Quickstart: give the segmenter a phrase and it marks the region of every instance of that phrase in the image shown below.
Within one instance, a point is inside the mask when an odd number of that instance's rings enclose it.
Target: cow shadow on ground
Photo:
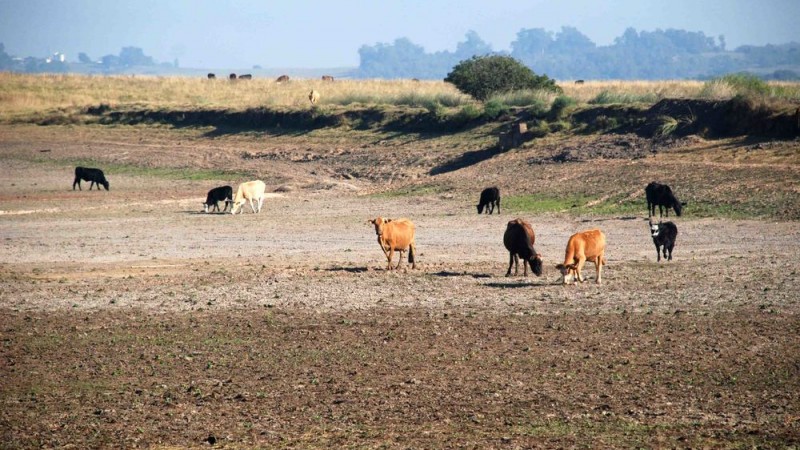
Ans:
[[[359,273],[364,273],[369,271],[369,268],[365,266],[363,267],[352,267],[337,266],[326,269],[325,270],[329,272],[338,272]]]
[[[202,210],[186,210],[182,211],[183,214],[192,215],[214,216],[230,215],[230,212],[209,212],[207,213]]]
[[[559,283],[547,282],[543,282],[523,281],[521,282],[494,282],[486,283],[482,286],[493,288],[507,289],[526,288],[539,288],[556,285]]]
[[[294,129],[266,128],[251,128],[243,127],[217,126],[212,130],[205,132],[202,136],[206,138],[211,138],[227,136],[239,134],[253,133],[266,135],[272,137],[301,137],[311,133],[315,129]]]
[[[451,172],[465,168],[474,165],[492,158],[507,151],[507,149],[502,149],[498,146],[494,146],[485,149],[472,151],[467,152],[456,158],[434,167],[429,171],[429,175],[437,175]]]
[[[457,272],[445,271],[441,271],[439,272],[435,272],[430,275],[441,277],[456,277],[467,276],[478,279],[479,278],[491,278],[492,276],[491,274],[477,273]]]

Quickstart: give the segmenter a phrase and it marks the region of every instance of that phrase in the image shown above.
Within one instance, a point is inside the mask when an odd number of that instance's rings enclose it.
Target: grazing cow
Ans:
[[[308,97],[312,105],[314,105],[319,101],[320,95],[318,91],[314,90],[310,92]]]
[[[211,80],[216,79],[216,75],[213,73],[208,73],[207,76],[208,79]]]
[[[577,80],[575,82],[576,85],[581,85],[585,83],[585,81],[581,79]]]
[[[412,80],[410,81],[415,82],[419,82],[421,81],[417,78],[412,78]]]
[[[659,221],[656,225],[651,220],[649,223],[650,232],[657,251],[657,261],[660,262],[661,256],[661,248],[663,245],[663,255],[665,259],[671,261],[672,259],[672,253],[678,233],[677,226],[671,221],[663,223]]]
[[[677,199],[668,185],[664,185],[654,182],[650,182],[645,189],[648,211],[648,217],[655,216],[655,210],[656,204],[659,208],[659,218],[663,215],[665,209],[668,218],[670,208],[673,208],[677,216],[681,217],[682,207],[687,203],[682,203]]]
[[[255,180],[240,184],[232,203],[231,214],[236,214],[238,210],[243,208],[245,201],[249,201],[251,209],[254,213],[259,213],[262,207],[265,190],[265,183],[260,180]],[[254,205],[254,201],[257,201],[258,209]]]
[[[604,234],[598,229],[595,229],[577,233],[571,236],[566,247],[564,263],[556,266],[563,276],[563,284],[568,284],[571,279],[574,285],[579,281],[584,282],[585,280],[581,273],[586,261],[590,261],[594,263],[596,267],[596,283],[601,284],[601,277],[602,267],[606,262],[604,255],[606,247],[606,239]]]
[[[334,77],[329,75],[323,75],[322,77],[322,81],[327,81],[332,82],[334,81]]]
[[[478,214],[482,214],[485,207],[486,209],[486,213],[491,215],[496,205],[499,215],[500,211],[500,196],[499,189],[496,187],[485,188],[481,193],[479,203],[477,207]]]
[[[281,82],[288,82],[289,80],[289,76],[287,75],[282,75],[277,78],[276,82],[280,83]]]
[[[252,79],[252,75],[250,74],[242,74],[244,75],[239,75],[238,78],[239,79],[249,80]]]
[[[94,185],[97,185],[98,191],[101,184],[106,190],[109,191],[109,183],[106,179],[102,170],[94,168],[75,167],[75,176],[73,184],[73,191],[77,183],[79,190],[82,190],[81,185],[81,180],[88,181],[90,182],[90,191]]]
[[[237,75],[235,73],[231,73],[229,76],[229,80],[231,80],[232,81],[237,79]]]
[[[233,194],[232,186],[222,186],[210,190],[207,195],[207,199],[204,203],[204,210],[207,214],[212,206],[215,211],[219,211],[218,204],[219,201],[224,201],[224,207],[222,211],[224,213],[232,202]]]
[[[379,217],[368,221],[374,225],[378,242],[387,259],[387,270],[392,270],[392,260],[394,251],[398,251],[400,254],[396,269],[398,269],[403,259],[403,252],[408,250],[408,263],[412,263],[412,269],[416,268],[415,261],[415,257],[416,251],[414,239],[415,231],[415,225],[409,220],[404,218],[396,219],[385,219]]]
[[[526,261],[530,266],[532,271],[536,276],[541,276],[543,267],[541,255],[537,253],[533,246],[535,241],[535,234],[530,224],[522,219],[516,219],[508,222],[506,230],[504,234],[503,240],[505,247],[509,252],[509,266],[505,277],[510,276],[512,265],[514,265],[514,274],[517,275],[518,271],[518,256],[523,259],[523,264],[524,276],[527,276],[527,268]]]

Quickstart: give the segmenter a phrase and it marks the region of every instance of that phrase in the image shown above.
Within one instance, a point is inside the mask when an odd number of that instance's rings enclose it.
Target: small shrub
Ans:
[[[535,138],[541,138],[547,136],[550,132],[550,127],[547,121],[543,120],[539,120],[528,126],[528,130],[529,134]]]
[[[482,113],[480,109],[474,105],[470,104],[462,107],[460,111],[455,115],[455,121],[461,123],[468,123],[473,121],[481,117]]]
[[[491,120],[509,112],[509,106],[496,99],[492,99],[485,103],[483,113],[486,118]]]
[[[571,124],[569,122],[562,120],[558,121],[549,123],[549,131],[555,133],[568,130],[571,128]]]
[[[561,89],[555,84],[555,81],[544,75],[540,76],[535,74],[531,69],[512,57],[499,55],[490,55],[488,56],[476,56],[470,59],[459,62],[447,76],[444,81],[451,83],[462,92],[482,101],[487,99],[493,95],[523,89],[545,89],[560,93]]]
[[[554,120],[561,120],[567,115],[568,109],[576,104],[576,101],[570,97],[562,95],[556,98],[553,102],[551,106],[550,113],[550,118]]]
[[[605,105],[610,104],[621,104],[644,103],[654,103],[659,100],[659,96],[654,93],[641,94],[629,93],[618,93],[605,90],[589,101],[589,104]]]
[[[620,125],[616,117],[609,117],[605,115],[598,115],[593,122],[593,126],[595,129],[604,130],[616,128]]]
[[[655,134],[658,137],[666,137],[672,134],[677,130],[679,122],[674,118],[670,116],[662,115],[657,118],[657,126]]]

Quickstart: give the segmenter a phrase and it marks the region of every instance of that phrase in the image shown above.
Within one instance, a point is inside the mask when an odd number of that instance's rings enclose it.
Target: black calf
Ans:
[[[677,216],[681,216],[682,208],[687,203],[682,203],[677,199],[668,185],[664,185],[654,182],[650,182],[645,189],[649,217],[655,216],[655,207],[659,206],[659,217],[661,217],[666,209],[666,215],[668,218],[669,209],[673,208]]]
[[[662,247],[663,247],[663,254],[664,258],[671,261],[672,259],[672,253],[678,233],[677,226],[672,222],[659,223],[655,224],[650,221],[649,224],[652,238],[657,250],[657,261],[659,261],[660,263]]]
[[[222,186],[210,190],[207,195],[207,199],[204,203],[204,210],[207,214],[209,211],[209,207],[213,207],[214,210],[219,211],[218,204],[219,200],[225,202],[222,212],[224,213],[232,202],[233,195],[232,186]]]
[[[73,189],[74,191],[76,184],[81,191],[81,180],[88,181],[90,182],[90,191],[96,183],[98,191],[101,184],[103,185],[108,192],[109,188],[109,183],[106,179],[102,170],[94,168],[75,167],[75,178],[73,184]]]
[[[478,214],[482,214],[485,207],[488,214],[492,214],[495,206],[496,206],[499,214],[500,212],[500,196],[499,189],[496,187],[485,188],[481,193],[479,203],[477,207]]]

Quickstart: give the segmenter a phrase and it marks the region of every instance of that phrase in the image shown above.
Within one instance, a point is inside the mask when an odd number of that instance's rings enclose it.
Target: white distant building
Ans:
[[[65,54],[58,52],[56,52],[51,56],[45,59],[46,63],[51,63],[55,61],[61,62],[65,62],[66,58]]]

